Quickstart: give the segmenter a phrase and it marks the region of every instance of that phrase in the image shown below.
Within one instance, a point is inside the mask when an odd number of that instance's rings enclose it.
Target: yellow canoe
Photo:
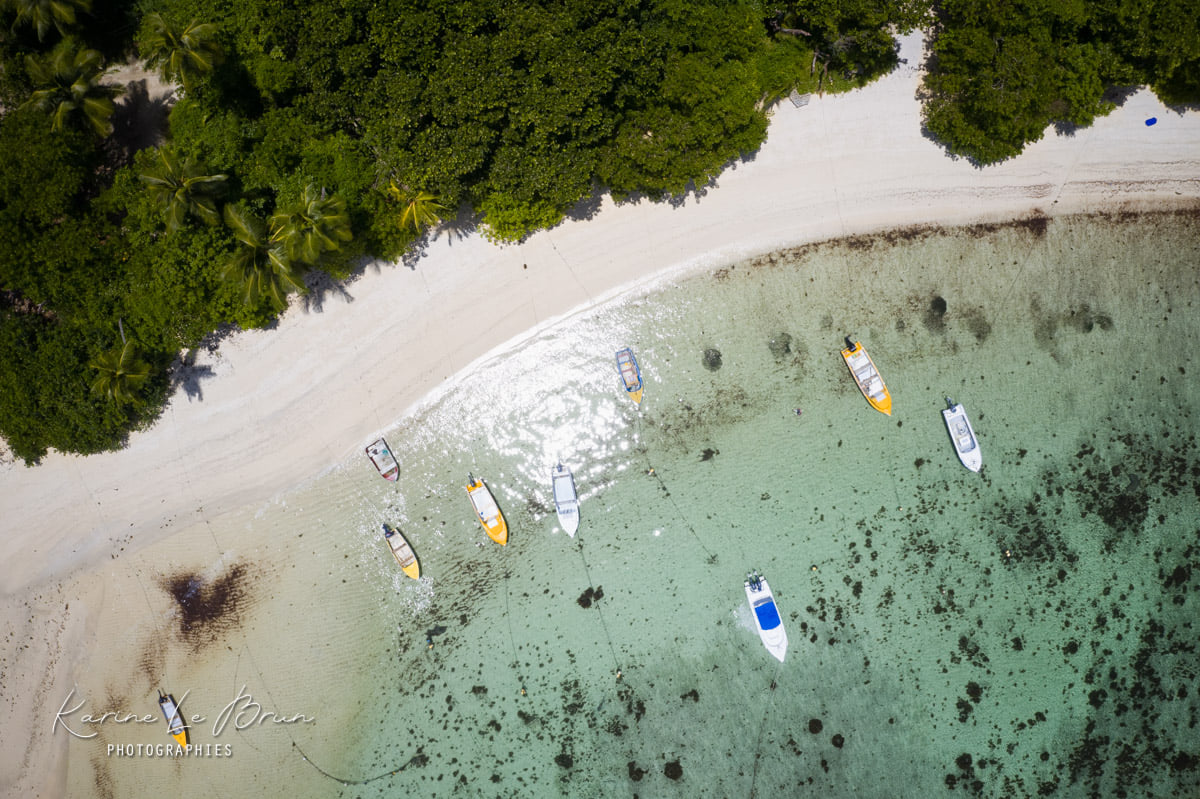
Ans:
[[[477,518],[491,539],[502,546],[507,544],[508,530],[506,522],[492,494],[482,480],[477,480],[470,475],[467,490],[476,513]]]
[[[410,545],[402,534],[385,523],[382,526],[385,539],[395,558],[404,573],[412,579],[420,579],[420,565]]]
[[[187,728],[174,698],[171,694],[164,694],[159,688],[159,704],[167,723],[169,733],[179,746],[185,747],[189,744]]]
[[[873,408],[887,415],[891,415],[892,402],[890,394],[874,364],[860,342],[853,342],[847,337],[846,342],[849,347],[841,350],[841,354],[862,394]]]
[[[616,360],[623,385],[628,395],[636,404],[641,404],[644,386],[637,360],[630,348],[624,348],[616,353]]]

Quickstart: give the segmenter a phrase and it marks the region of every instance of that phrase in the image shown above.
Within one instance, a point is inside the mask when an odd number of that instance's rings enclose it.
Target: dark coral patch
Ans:
[[[577,599],[579,606],[586,609],[590,607],[595,601],[598,601],[604,597],[602,586],[593,589],[590,585]]]
[[[249,568],[244,564],[236,563],[214,580],[206,580],[200,575],[188,571],[164,579],[161,585],[174,599],[179,610],[180,636],[196,649],[212,642],[223,633],[237,627],[247,604]]]
[[[947,311],[947,303],[945,299],[939,295],[935,295],[932,299],[923,319],[923,323],[930,332],[939,333],[943,333],[945,325],[944,318]]]
[[[781,360],[791,352],[791,345],[792,337],[787,332],[781,332],[774,335],[768,342],[768,346],[771,353],[776,360]]]

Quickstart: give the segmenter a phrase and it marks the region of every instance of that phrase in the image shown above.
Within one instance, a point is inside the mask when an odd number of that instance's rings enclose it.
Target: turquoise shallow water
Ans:
[[[221,685],[197,689],[197,706],[242,684],[277,707],[318,716],[318,723],[238,733],[246,791],[283,786],[296,795],[393,796],[1196,796],[1200,790],[1196,634],[1200,462],[1195,453],[1200,238],[1190,218],[1166,215],[1121,220],[1075,218],[990,229],[885,236],[806,248],[691,277],[581,315],[477,366],[440,399],[387,435],[403,466],[395,487],[357,457],[257,515],[214,525],[217,547],[236,550],[256,578],[233,631],[218,631],[200,650]],[[791,643],[782,666],[757,641],[741,584],[747,569],[760,568],[773,586]],[[837,354],[846,333],[863,341],[890,387],[896,409],[889,419],[866,405]],[[966,405],[982,444],[984,471],[973,475],[957,463],[940,414],[947,393]],[[473,519],[464,488],[468,471],[488,481],[511,525],[508,547],[493,545]],[[559,458],[573,468],[583,502],[579,535],[572,541],[556,526],[549,471]],[[400,576],[377,531],[382,520],[401,527],[425,571],[419,583]],[[621,395],[612,352],[627,344],[636,350],[648,388],[640,409]]]

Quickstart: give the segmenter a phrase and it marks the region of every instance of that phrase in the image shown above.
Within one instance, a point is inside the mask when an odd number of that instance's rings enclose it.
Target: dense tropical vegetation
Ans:
[[[318,4],[279,0],[104,0],[0,0],[0,433],[15,454],[32,463],[49,448],[88,453],[119,445],[127,431],[153,420],[171,389],[172,364],[218,329],[268,325],[314,270],[344,278],[364,256],[396,257],[448,217],[479,226],[494,240],[511,241],[558,222],[575,204],[597,192],[665,198],[699,187],[765,140],[769,107],[791,91],[845,91],[864,85],[896,65],[895,31],[921,27],[933,33],[925,100],[926,124],[951,152],[985,163],[1014,156],[1053,123],[1084,125],[1112,107],[1110,89],[1149,83],[1169,103],[1200,101],[1200,30],[1186,3],[1143,0],[941,0],[526,0],[347,0]],[[114,73],[133,60],[176,86],[158,141],[145,136],[157,106],[141,86],[120,87]]]

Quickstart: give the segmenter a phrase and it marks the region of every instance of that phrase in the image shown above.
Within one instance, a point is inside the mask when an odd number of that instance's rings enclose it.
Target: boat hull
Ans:
[[[552,487],[558,520],[563,529],[570,537],[574,537],[579,525],[579,504],[577,492],[572,473],[560,463],[552,472]]]
[[[785,659],[788,645],[788,639],[772,593],[766,580],[760,576],[756,585],[748,579],[744,585],[756,629],[764,645],[770,654],[782,663]]]
[[[573,513],[569,512],[564,513],[561,509],[557,514],[560,525],[569,537],[574,537],[578,529],[579,521],[579,517],[577,511]]]
[[[507,524],[492,494],[482,480],[476,480],[467,485],[467,490],[478,519],[485,531],[492,540],[503,546],[507,544],[508,536]]]
[[[636,404],[640,404],[642,400],[644,387],[638,363],[635,356],[630,348],[624,348],[616,353],[616,359],[623,386],[627,394]]]
[[[379,438],[365,448],[365,452],[382,477],[391,482],[396,482],[399,474],[399,465],[385,439]]]
[[[420,579],[420,564],[409,543],[402,533],[384,523],[383,528],[384,537],[397,563],[405,574],[412,579]]]
[[[873,362],[860,342],[854,342],[853,348],[842,349],[841,354],[855,382],[863,396],[873,408],[880,412],[890,416],[892,411],[892,399],[888,390]]]
[[[942,413],[947,429],[959,459],[963,466],[973,472],[979,472],[982,465],[982,457],[978,440],[965,410],[961,404],[951,404],[948,408],[944,409]]]
[[[159,690],[159,702],[160,708],[167,722],[168,732],[179,746],[186,747],[189,743],[188,731],[173,695],[164,693]]]

